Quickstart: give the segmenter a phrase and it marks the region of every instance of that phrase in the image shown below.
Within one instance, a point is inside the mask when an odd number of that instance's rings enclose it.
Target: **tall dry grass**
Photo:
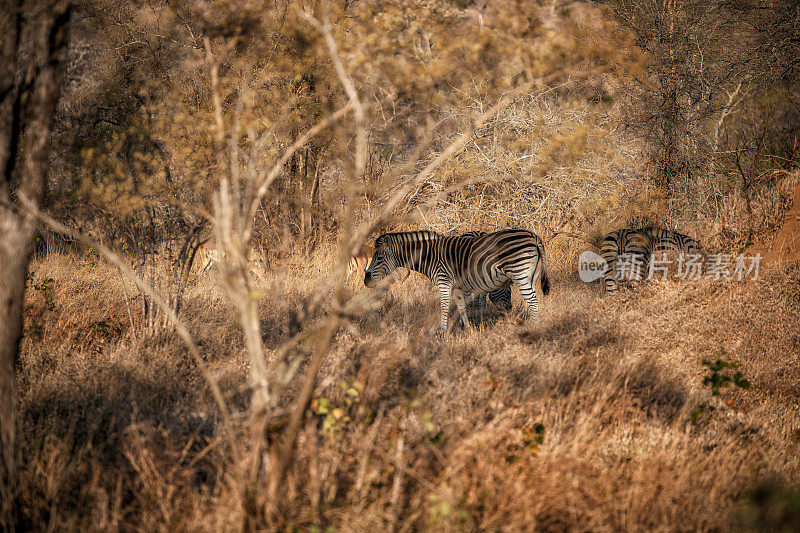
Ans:
[[[765,268],[761,280],[748,282],[653,282],[612,297],[577,279],[573,254],[581,246],[559,238],[548,244],[553,287],[538,321],[527,320],[517,293],[512,314],[491,313],[482,327],[437,338],[437,299],[432,285],[418,274],[389,290],[373,313],[354,317],[336,334],[298,440],[298,458],[283,485],[278,527],[308,529],[565,530],[715,530],[758,526],[795,527],[800,477],[799,445],[800,263]],[[226,530],[239,528],[244,513],[255,513],[237,487],[227,435],[203,379],[178,338],[169,335],[136,341],[128,334],[121,278],[104,264],[73,252],[46,256],[32,264],[19,376],[21,440],[18,529],[65,529]],[[245,413],[248,394],[245,352],[234,311],[208,272],[191,285],[183,315],[232,409]],[[268,274],[257,295],[269,358],[289,332],[289,315],[333,264],[333,250],[322,248],[313,259],[291,258]],[[718,398],[702,383],[707,371],[700,359],[738,360],[751,389],[724,389]],[[245,443],[247,417],[234,417],[235,435]],[[287,406],[298,386],[292,382],[283,392],[281,403]]]

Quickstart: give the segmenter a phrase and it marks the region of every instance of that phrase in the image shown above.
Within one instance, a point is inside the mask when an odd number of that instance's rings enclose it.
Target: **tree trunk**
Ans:
[[[22,327],[22,305],[30,246],[26,247],[25,243],[30,241],[24,234],[8,224],[7,217],[0,217],[0,270],[3,274],[0,278],[0,453],[0,473],[2,480],[0,491],[3,500],[8,501],[13,485],[15,470],[16,379],[15,374],[15,364],[18,354],[18,348]],[[28,248],[28,253],[20,254],[18,250]]]
[[[28,262],[32,253],[36,226],[35,210],[41,207],[46,184],[49,142],[53,116],[60,96],[67,55],[71,6],[69,2],[56,1],[42,9],[41,3],[18,0],[7,7],[0,21],[0,32],[4,33],[0,71],[0,380],[0,494],[5,504],[2,511],[8,512],[13,491],[15,475],[16,407],[16,383],[15,368],[23,322],[23,302]],[[30,54],[19,53],[23,44]]]

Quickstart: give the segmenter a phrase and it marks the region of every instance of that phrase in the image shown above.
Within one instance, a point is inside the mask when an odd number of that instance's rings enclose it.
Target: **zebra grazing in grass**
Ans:
[[[606,262],[604,276],[605,288],[607,292],[618,291],[620,278],[620,267],[617,263],[619,257],[625,255],[625,260],[630,262],[630,273],[632,277],[640,278],[643,270],[649,263],[654,255],[670,251],[686,254],[702,254],[702,249],[696,241],[687,235],[665,229],[649,227],[640,229],[620,229],[609,234],[603,239],[600,249],[600,254]]]
[[[465,293],[473,294],[490,293],[503,288],[511,281],[517,285],[534,319],[538,316],[538,303],[536,293],[536,283],[541,280],[543,295],[550,293],[543,246],[540,239],[532,232],[520,229],[508,229],[483,235],[443,236],[431,231],[422,231],[384,234],[376,239],[374,255],[365,273],[364,283],[368,287],[373,287],[400,266],[425,274],[439,288],[440,302],[440,326],[443,333],[447,331],[451,297],[455,302],[465,327],[469,327],[464,297]]]
[[[363,244],[356,255],[351,258],[348,267],[347,278],[348,280],[355,274],[364,272],[372,257],[374,252],[374,247],[369,244]],[[404,268],[400,268],[392,283],[401,283],[407,279],[410,275],[410,270]]]

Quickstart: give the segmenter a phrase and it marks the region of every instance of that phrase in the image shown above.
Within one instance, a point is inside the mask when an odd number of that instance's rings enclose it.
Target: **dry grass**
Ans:
[[[799,476],[800,358],[800,263],[769,267],[757,282],[652,283],[610,298],[576,278],[573,243],[554,241],[548,249],[553,288],[538,322],[526,320],[517,294],[511,316],[492,315],[482,329],[436,338],[438,300],[430,283],[416,274],[389,292],[373,315],[355,318],[340,331],[322,369],[315,396],[342,410],[340,419],[309,411],[299,438],[298,458],[283,487],[279,526],[312,529],[317,526],[356,531],[395,529],[482,530],[713,530],[759,526],[789,527]],[[134,342],[129,334],[119,276],[105,266],[68,254],[48,256],[32,265],[32,282],[53,278],[46,289],[29,289],[19,374],[21,440],[19,529],[225,530],[238,528],[247,509],[233,478],[228,443],[202,378],[176,336]],[[247,363],[234,313],[208,275],[191,288],[183,315],[233,408],[245,411]],[[330,265],[328,249],[304,267],[271,272],[259,295],[264,340],[271,354],[288,332],[288,310],[299,304]],[[723,349],[727,360],[740,360],[751,389],[725,389],[716,399],[702,382],[706,369],[698,361],[716,358]],[[699,404],[714,407],[693,424],[689,421]],[[242,431],[246,419],[234,419]],[[294,384],[283,393],[290,400]]]

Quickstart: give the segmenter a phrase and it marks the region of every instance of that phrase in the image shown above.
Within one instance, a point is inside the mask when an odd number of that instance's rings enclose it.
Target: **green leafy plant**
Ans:
[[[41,292],[45,300],[45,304],[48,310],[53,310],[55,306],[53,295],[52,284],[55,280],[52,278],[46,278],[37,283],[33,283],[33,287],[35,291]]]
[[[364,386],[363,384],[352,378],[348,380],[341,380],[339,384],[345,395],[345,404],[349,407],[360,402]]]
[[[719,397],[722,390],[732,385],[741,389],[748,389],[751,384],[738,369],[741,365],[741,361],[728,361],[722,358],[728,354],[723,348],[714,362],[704,359],[700,363],[708,369],[709,373],[703,377],[702,385],[707,386],[711,389],[712,397]],[[690,423],[695,425],[704,420],[710,419],[716,407],[703,402],[695,408],[690,415]],[[746,403],[738,403],[730,399],[726,399],[724,404],[737,411],[747,411],[748,407]]]
[[[431,521],[431,525],[446,522],[450,519],[455,518],[461,524],[466,524],[469,520],[469,513],[459,505],[454,509],[452,504],[437,494],[433,493],[428,496],[428,502],[430,506]]]
[[[332,404],[326,397],[318,397],[312,401],[311,409],[316,415],[324,417],[322,424],[322,430],[326,432],[331,436],[338,435],[346,424],[350,421],[350,417],[345,415],[345,410]]]
[[[81,265],[88,270],[93,270],[98,266],[99,262],[99,256],[96,250],[88,249],[84,252],[84,256],[81,262]]]
[[[701,404],[693,410],[690,416],[690,423],[695,425],[702,421],[705,415],[707,414],[710,419],[711,414],[716,408],[707,404]]]
[[[750,388],[750,382],[742,376],[744,375],[739,371],[735,371],[732,375],[726,370],[739,368],[741,364],[739,360],[731,362],[723,360],[721,357],[725,355],[725,351],[722,350],[719,357],[713,363],[707,360],[702,360],[701,364],[707,367],[711,373],[703,378],[703,385],[711,386],[712,396],[719,396],[720,390],[732,384],[739,388],[746,389]]]
[[[542,423],[537,423],[531,428],[527,427],[523,429],[523,434],[525,435],[525,439],[523,439],[523,444],[533,451],[538,451],[538,446],[544,443],[545,427]]]
[[[328,398],[321,396],[314,399],[311,404],[311,408],[312,412],[319,416],[324,417],[322,423],[322,430],[326,432],[331,436],[337,436],[346,425],[351,421],[351,417],[348,415],[347,410],[360,402],[363,389],[363,384],[351,378],[347,380],[341,380],[339,385],[344,393],[344,407],[338,406],[331,402]]]
[[[511,442],[506,447],[506,454],[505,458],[508,463],[514,463],[520,458],[519,453],[527,450],[534,455],[538,453],[540,445],[543,444],[545,435],[545,427],[542,423],[537,423],[532,427],[524,427],[522,430],[522,437],[521,442]]]

